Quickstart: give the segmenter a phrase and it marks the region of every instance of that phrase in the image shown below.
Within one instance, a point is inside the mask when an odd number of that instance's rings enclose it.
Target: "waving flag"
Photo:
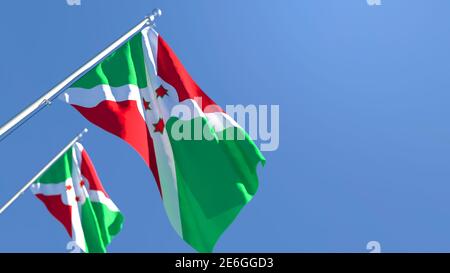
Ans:
[[[61,222],[78,247],[84,252],[106,252],[106,246],[110,243],[112,238],[119,233],[122,227],[123,217],[104,189],[97,175],[94,167],[88,155],[81,144],[77,143],[62,156],[37,180],[31,186],[32,191],[45,205],[49,211],[57,220]]]
[[[196,250],[203,252],[210,252],[220,236],[236,217],[245,204],[251,200],[258,189],[257,164],[266,160],[245,131],[210,98],[202,91],[189,75],[177,57],[160,35],[151,28],[147,27],[73,84],[62,96],[65,101],[73,106],[88,120],[109,132],[118,136],[130,144],[144,159],[154,176],[170,221],[177,233]]]

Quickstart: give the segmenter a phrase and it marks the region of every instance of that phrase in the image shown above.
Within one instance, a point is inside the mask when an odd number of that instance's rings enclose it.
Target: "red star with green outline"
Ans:
[[[162,85],[155,90],[155,91],[157,95],[157,97],[163,97],[167,95],[168,95],[168,91],[169,90],[165,89]]]
[[[142,102],[144,106],[144,110],[151,110],[150,103],[151,102],[147,102],[143,97]]]
[[[154,132],[158,132],[162,134],[164,130],[165,125],[163,120],[161,117],[156,124],[155,122],[153,125],[154,127]]]

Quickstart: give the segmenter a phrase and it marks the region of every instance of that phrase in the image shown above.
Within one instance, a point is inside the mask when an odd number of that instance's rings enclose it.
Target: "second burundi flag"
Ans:
[[[122,228],[123,221],[123,217],[119,210],[109,197],[104,188],[87,153],[79,142],[74,145],[64,154],[39,178],[31,186],[32,191],[45,205],[49,211],[57,220],[63,224],[69,235],[80,249],[84,252],[98,252],[102,253],[106,252],[106,247],[111,241],[113,237],[119,233]]]
[[[130,144],[143,158],[153,173],[169,219],[176,232],[195,249],[202,252],[210,252],[220,236],[236,217],[245,204],[251,200],[258,189],[257,164],[266,160],[245,131],[211,99],[203,92],[190,76],[174,53],[160,35],[148,26],[123,45],[71,86],[62,96],[65,101],[73,106],[88,120],[109,132],[118,136]],[[235,136],[228,139],[222,136]]]

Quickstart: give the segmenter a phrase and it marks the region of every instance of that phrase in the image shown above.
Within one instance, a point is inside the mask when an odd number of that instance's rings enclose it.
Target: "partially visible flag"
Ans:
[[[176,232],[195,249],[202,252],[210,252],[220,236],[233,221],[243,207],[252,199],[258,188],[257,164],[266,160],[245,131],[209,97],[203,92],[190,76],[175,54],[168,45],[154,29],[147,27],[136,35],[78,80],[62,95],[62,99],[73,106],[88,120],[109,132],[118,136],[130,144],[143,158],[153,173],[169,219]]]
[[[49,211],[57,220],[61,222],[77,246],[84,252],[97,252],[104,253],[112,238],[119,233],[122,228],[123,221],[123,217],[119,210],[110,198],[104,189],[98,177],[95,169],[86,151],[80,143],[76,143],[53,164],[31,187],[32,192],[43,202]]]

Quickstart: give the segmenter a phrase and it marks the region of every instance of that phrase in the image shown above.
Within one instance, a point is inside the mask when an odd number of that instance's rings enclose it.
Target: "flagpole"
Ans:
[[[92,68],[103,60],[110,54],[126,42],[146,26],[153,25],[156,18],[162,15],[161,9],[154,9],[151,14],[147,16],[139,23],[125,34],[118,39],[92,59],[90,60],[77,70],[50,90],[11,119],[2,126],[0,128],[0,142],[19,126],[35,114],[44,107],[48,105],[61,93]]]
[[[0,209],[0,214],[2,214],[18,197],[22,194],[44,173],[65,153],[78,141],[89,131],[86,127],[80,134],[79,134],[70,142],[51,160],[27,183],[2,207]]]

